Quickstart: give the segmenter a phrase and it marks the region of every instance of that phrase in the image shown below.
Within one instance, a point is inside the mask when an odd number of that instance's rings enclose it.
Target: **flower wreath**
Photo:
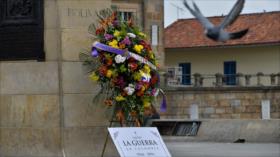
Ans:
[[[146,35],[142,32],[133,23],[131,19],[128,21],[123,21],[119,20],[117,14],[108,10],[98,13],[100,26],[96,28],[94,24],[90,26],[94,28],[94,34],[98,41],[95,41],[92,46],[91,59],[84,62],[93,65],[89,75],[90,80],[97,81],[101,86],[101,90],[105,89],[107,94],[104,103],[109,106],[115,106],[115,110],[114,114],[121,124],[122,125],[130,118],[134,119],[137,126],[143,125],[143,113],[146,109],[151,107],[155,98],[161,90],[159,88],[159,77],[157,69],[157,61],[150,45],[146,40]],[[161,107],[161,111],[166,110],[165,96]]]

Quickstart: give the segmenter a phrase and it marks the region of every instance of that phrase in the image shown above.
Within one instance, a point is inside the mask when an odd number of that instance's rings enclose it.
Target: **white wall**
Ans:
[[[280,71],[280,46],[259,46],[257,47],[246,47],[224,48],[212,48],[190,49],[172,49],[174,50],[167,49],[165,50],[166,56],[165,64],[168,68],[168,66],[178,66],[179,63],[186,62],[191,62],[191,70],[192,74],[196,73],[207,74],[223,73],[223,67],[224,61],[236,61],[237,67],[237,73],[250,74],[255,74],[259,72],[263,72],[264,74],[279,73]],[[266,83],[270,83],[268,77],[266,82]]]

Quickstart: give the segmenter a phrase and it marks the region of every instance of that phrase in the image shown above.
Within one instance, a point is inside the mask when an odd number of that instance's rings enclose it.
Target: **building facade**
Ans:
[[[240,119],[267,119],[266,115],[273,119],[279,119],[280,117],[280,56],[280,35],[280,27],[279,18],[280,12],[263,13],[247,14],[239,16],[237,20],[228,30],[233,31],[249,28],[249,31],[243,38],[222,43],[212,41],[204,35],[202,25],[195,19],[182,19],[175,22],[165,29],[165,64],[167,68],[167,74],[166,83],[169,96],[170,106],[170,111],[166,113],[166,117],[171,118],[189,118],[193,117],[205,119],[205,118]],[[217,24],[221,21],[223,17],[209,17],[210,21]],[[268,106],[269,110],[265,111],[264,106]]]
[[[79,58],[79,53],[91,47],[92,41],[91,36],[88,32],[88,26],[92,23],[97,21],[96,11],[116,6],[122,11],[128,12],[132,10],[140,20],[138,22],[149,36],[153,24],[157,26],[157,43],[154,47],[155,51],[160,53],[163,48],[162,36],[163,32],[163,0],[157,0],[150,1],[144,0],[138,1],[120,0],[56,0],[0,0],[0,89],[0,157],[9,156],[18,157],[22,156],[37,157],[41,156],[48,157],[78,157],[101,156],[109,123],[103,106],[91,100],[100,88],[94,83],[89,81],[88,77]],[[106,155],[111,156],[116,153],[114,149],[106,149]]]

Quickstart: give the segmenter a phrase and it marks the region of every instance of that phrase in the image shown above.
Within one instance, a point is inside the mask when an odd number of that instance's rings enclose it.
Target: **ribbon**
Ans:
[[[129,58],[132,57],[138,61],[144,64],[146,64],[151,67],[151,68],[155,70],[157,69],[155,65],[154,65],[146,59],[141,56],[136,54],[129,51],[116,48],[114,48],[105,44],[103,44],[99,42],[94,42],[93,45],[92,49],[92,53],[91,53],[93,57],[97,57],[98,55],[98,51],[97,49],[113,53],[121,55],[126,55],[128,59]]]
[[[162,97],[162,102],[160,107],[160,111],[162,112],[166,112],[167,109],[166,96],[162,89],[159,89],[160,93],[161,93],[163,98]]]

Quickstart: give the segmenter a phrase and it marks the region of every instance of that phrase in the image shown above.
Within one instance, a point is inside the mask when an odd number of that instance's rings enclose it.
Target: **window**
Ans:
[[[236,85],[236,62],[234,61],[228,61],[224,62],[224,70],[225,80],[224,80],[227,86],[228,85]]]
[[[180,67],[182,68],[182,84],[185,85],[190,85],[191,83],[191,63],[180,63],[179,66]]]
[[[118,11],[117,13],[120,18],[124,21],[127,21],[132,18],[133,14],[133,12],[123,11]]]
[[[27,59],[31,59],[44,60],[43,43],[43,13],[44,9],[43,4],[43,0],[0,0],[0,60],[10,60]]]

